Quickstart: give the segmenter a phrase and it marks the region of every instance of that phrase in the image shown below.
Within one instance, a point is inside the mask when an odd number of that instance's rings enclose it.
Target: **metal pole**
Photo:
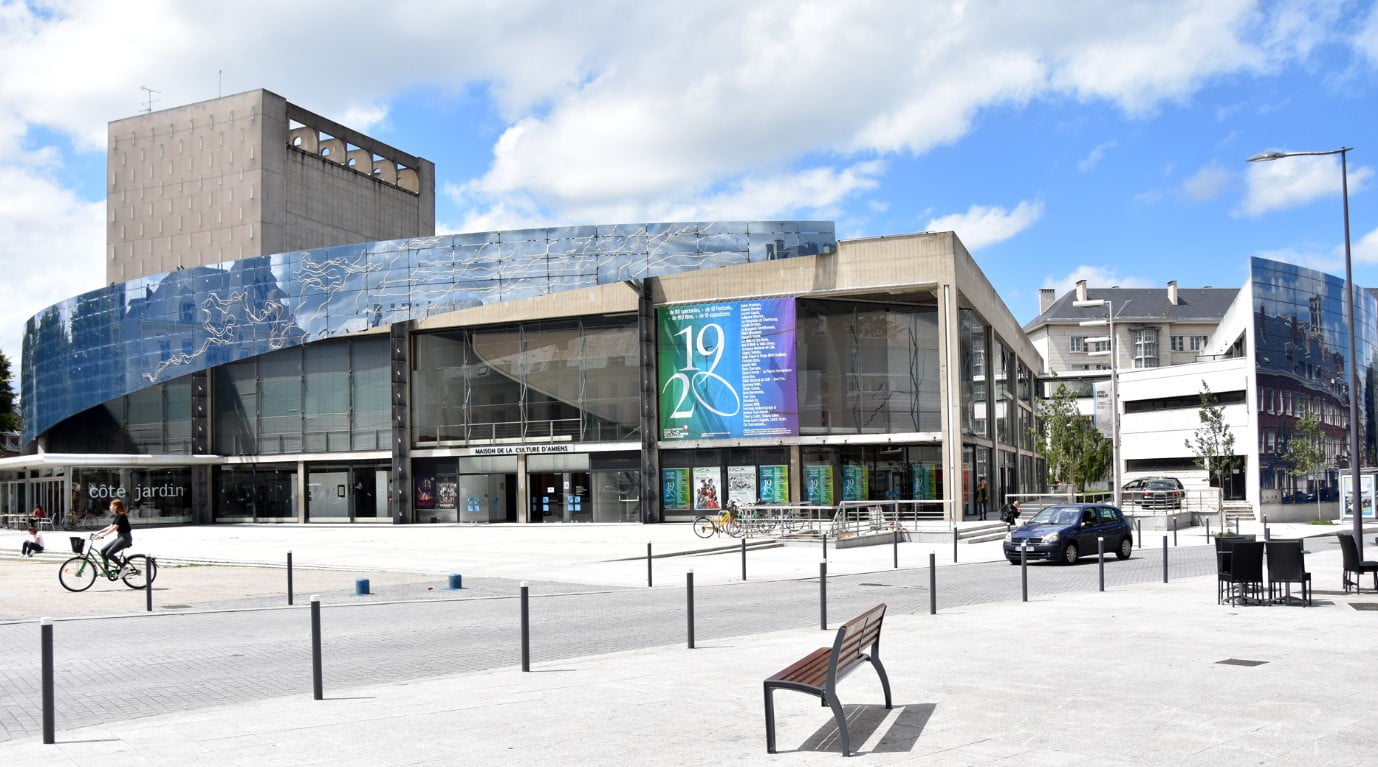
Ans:
[[[828,535],[825,531],[822,535],[822,556],[825,561],[827,558],[827,549]]]
[[[929,579],[930,601],[930,614],[936,614],[936,575],[935,558],[936,556],[934,552],[930,552],[929,557]]]
[[[1104,536],[1098,536],[1097,542],[1098,546],[1099,591],[1105,592],[1105,576],[1104,565],[1105,561],[1104,540]]]
[[[310,599],[311,607],[312,661],[313,691],[313,700],[323,700],[322,648],[321,643],[321,626],[320,599],[319,595],[312,595]]]
[[[1136,541],[1138,548],[1142,549],[1142,531],[1141,520],[1136,518],[1135,521],[1135,525],[1137,530]]]
[[[1235,534],[1238,535],[1239,533],[1239,518],[1236,516],[1234,519]]]
[[[1022,599],[1023,603],[1028,601],[1027,561],[1027,542],[1021,544],[1020,553]]]
[[[693,571],[691,570],[686,572],[687,612],[687,641],[688,649],[695,649],[694,591],[694,582]]]
[[[1359,442],[1360,415],[1358,405],[1359,389],[1357,364],[1354,295],[1356,288],[1352,275],[1352,269],[1347,181],[1347,153],[1350,148],[1339,149],[1342,168],[1342,188],[1346,277],[1344,310],[1347,328],[1349,401],[1349,432],[1351,479],[1351,507],[1353,515],[1353,535],[1357,551],[1357,561],[1363,561],[1363,498],[1361,494],[1360,469],[1362,463]]]
[[[894,569],[898,569],[898,553],[899,531],[897,526],[893,531],[893,565]]]
[[[741,541],[741,575],[742,581],[747,581],[747,543],[745,537]]]
[[[1206,533],[1206,537],[1209,542],[1211,537],[1210,528],[1210,519],[1206,517],[1205,523]]]
[[[820,629],[827,631],[827,601],[826,592],[827,570],[827,564],[826,560],[821,560],[819,567],[820,607]]]
[[[53,641],[53,620],[49,617],[43,617],[40,621],[41,661],[41,680],[43,744],[55,744],[54,664]]]
[[[1119,508],[1122,504],[1122,489],[1120,423],[1118,403],[1118,366],[1117,339],[1115,331],[1113,302],[1107,299],[1108,328],[1110,337],[1111,375],[1112,458],[1113,505]]]
[[[529,613],[529,590],[528,583],[524,581],[520,583],[520,588],[521,668],[523,672],[530,672]]]
[[[146,612],[153,612],[152,580],[152,576],[156,569],[156,559],[152,557],[146,557],[145,574]]]
[[[1266,514],[1262,515],[1263,527],[1263,537],[1265,542],[1270,540],[1270,531],[1268,523],[1268,518]]]
[[[1163,583],[1169,583],[1168,562],[1168,546],[1167,537],[1163,536]]]
[[[953,563],[958,563],[958,530],[954,523],[953,532]]]
[[[1172,523],[1173,545],[1175,548],[1178,544],[1177,527],[1177,521],[1175,515],[1172,519]]]
[[[287,553],[287,602],[289,606],[293,605],[294,601],[293,574],[293,556],[290,550]]]
[[[647,552],[646,556],[647,560],[647,583],[648,587],[652,587],[653,583],[652,564],[652,543],[648,541],[647,544]]]

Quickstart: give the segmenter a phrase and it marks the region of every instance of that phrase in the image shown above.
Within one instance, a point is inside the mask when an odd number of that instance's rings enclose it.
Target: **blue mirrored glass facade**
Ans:
[[[26,444],[66,419],[109,401],[198,372],[320,340],[458,310],[581,288],[716,267],[835,252],[836,239],[832,222],[751,222],[648,223],[488,232],[377,242],[270,255],[144,277],[86,293],[45,309],[26,323],[22,360],[22,403]]]
[[[1355,306],[1355,344],[1359,391],[1350,392],[1348,349],[1349,334],[1344,315],[1345,282],[1341,278],[1291,264],[1255,258],[1251,262],[1252,309],[1258,397],[1259,481],[1263,490],[1285,487],[1290,466],[1281,458],[1298,419],[1306,412],[1317,412],[1325,437],[1325,451],[1332,469],[1324,480],[1323,495],[1334,491],[1336,476],[1332,467],[1350,465],[1348,432],[1350,396],[1358,396],[1360,460],[1365,467],[1378,462],[1378,431],[1374,423],[1378,402],[1374,389],[1378,382],[1378,300],[1365,290],[1357,290]]]

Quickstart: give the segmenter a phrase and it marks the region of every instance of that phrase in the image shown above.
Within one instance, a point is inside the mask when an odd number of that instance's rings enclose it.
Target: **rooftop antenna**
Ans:
[[[151,113],[153,107],[153,103],[159,99],[154,99],[154,94],[159,94],[162,92],[143,86],[139,88],[145,92],[145,113]]]

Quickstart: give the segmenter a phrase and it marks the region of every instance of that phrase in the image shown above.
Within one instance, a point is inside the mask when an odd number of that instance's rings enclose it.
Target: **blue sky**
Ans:
[[[451,232],[565,224],[716,219],[832,219],[843,238],[950,229],[958,232],[1021,323],[1036,316],[1038,288],[1066,290],[1083,277],[1096,286],[1240,286],[1252,255],[1263,255],[1343,275],[1340,166],[1334,157],[1246,163],[1257,152],[1327,150],[1347,146],[1355,281],[1378,287],[1378,209],[1373,191],[1378,153],[1378,11],[1373,0],[1272,2],[1159,0],[805,2],[800,0],[535,2],[182,2],[67,0],[43,3],[0,0],[0,269],[0,348],[18,368],[22,323],[54,302],[104,284],[105,124],[142,111],[143,86],[157,90],[155,108],[166,108],[260,87],[437,163],[437,228]]]

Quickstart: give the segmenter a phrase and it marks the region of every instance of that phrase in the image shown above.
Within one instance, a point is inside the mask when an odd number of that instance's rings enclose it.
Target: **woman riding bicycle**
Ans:
[[[126,508],[122,499],[116,498],[111,501],[109,509],[112,516],[112,523],[106,527],[94,534],[94,538],[99,539],[110,533],[116,533],[116,539],[100,549],[103,556],[107,561],[113,562],[123,568],[127,566],[124,560],[116,558],[116,553],[132,546],[132,534]]]

